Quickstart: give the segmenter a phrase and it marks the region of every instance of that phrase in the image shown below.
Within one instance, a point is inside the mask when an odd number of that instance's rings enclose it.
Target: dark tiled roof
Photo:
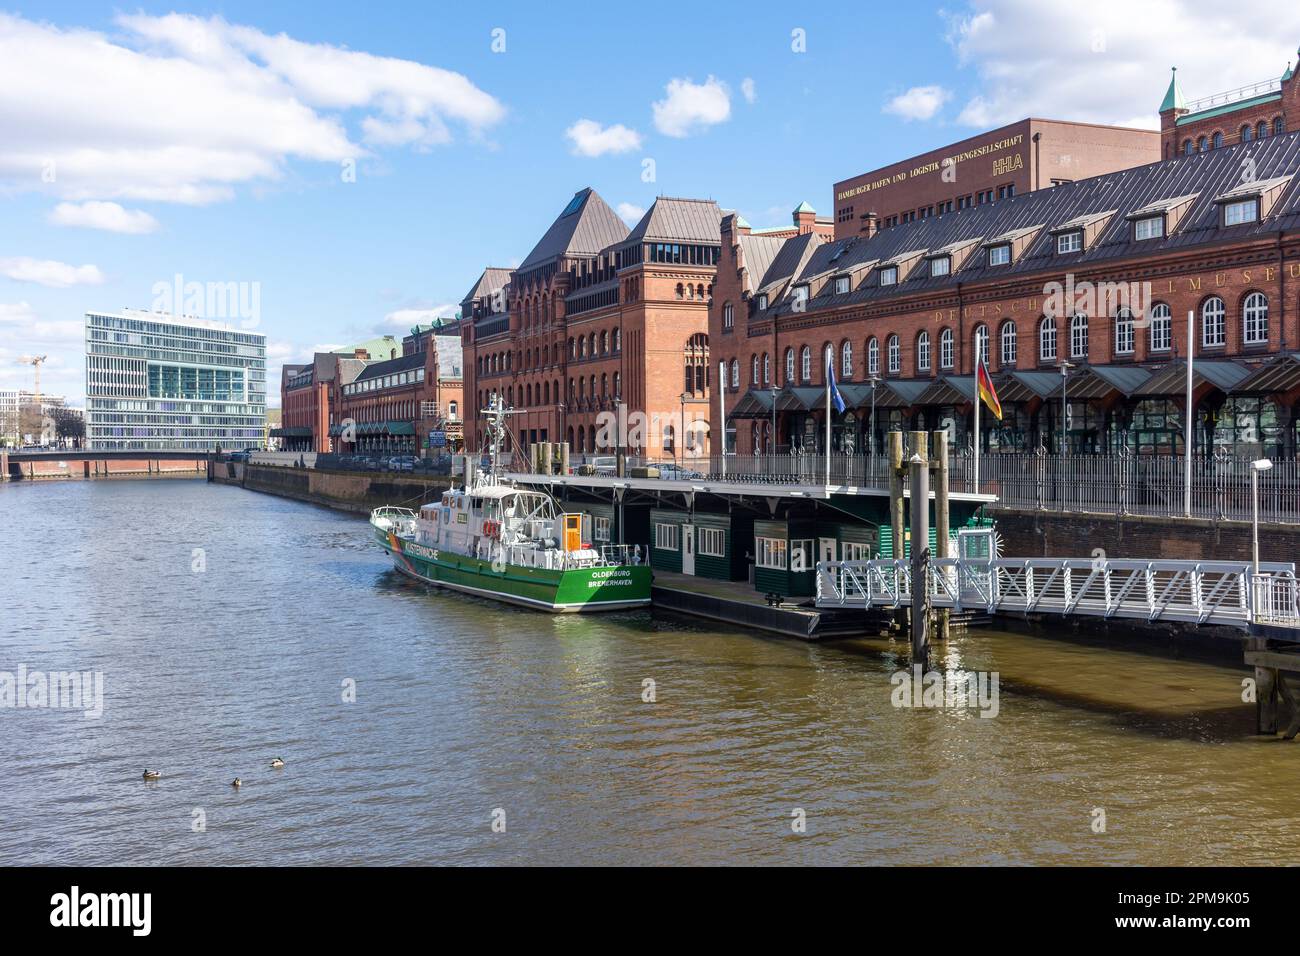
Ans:
[[[826,245],[826,241],[815,233],[805,233],[785,240],[768,268],[759,285],[757,292],[766,293],[774,299],[795,276],[800,276],[818,248]]]
[[[587,187],[577,193],[518,268],[515,273],[522,273],[533,267],[564,256],[595,256],[605,249],[622,241],[629,234],[626,225],[593,189]]]
[[[507,268],[487,267],[471,289],[461,301],[463,305],[470,303],[507,286],[510,280],[511,270]]]
[[[871,272],[847,296],[831,297],[828,285],[808,302],[808,311],[851,303],[876,302],[914,293],[1006,277],[1090,270],[1130,258],[1234,239],[1249,239],[1300,227],[1300,176],[1300,132],[1293,132],[1076,181],[886,229],[869,238],[859,237],[828,243],[821,255],[832,255],[831,249],[856,241],[853,255],[888,263],[909,251],[932,249],[983,236],[1000,237],[1035,225],[1043,227],[1013,264],[989,267],[983,255],[972,255],[948,276],[931,277],[927,268],[914,268],[894,286],[880,287]],[[1223,228],[1214,199],[1240,187],[1245,159],[1252,160],[1257,181],[1293,177],[1279,195],[1269,216],[1258,222]],[[1197,194],[1172,234],[1135,242],[1127,215],[1161,200]],[[1092,242],[1081,253],[1057,254],[1051,231],[1070,221],[1114,211]],[[800,280],[806,270],[820,268],[820,256],[800,266]],[[783,315],[792,311],[789,300],[772,304]],[[792,240],[780,252],[785,256]]]
[[[356,377],[355,381],[363,381],[372,379],[376,377],[424,367],[425,353],[421,352],[416,352],[411,354],[387,360],[368,363],[362,372]]]
[[[661,241],[712,244],[720,242],[720,227],[722,212],[714,200],[683,199],[659,197],[627,236],[627,241]]]
[[[740,235],[737,240],[742,252],[748,283],[747,291],[754,293],[762,284],[763,278],[786,240],[778,237],[747,235]]]

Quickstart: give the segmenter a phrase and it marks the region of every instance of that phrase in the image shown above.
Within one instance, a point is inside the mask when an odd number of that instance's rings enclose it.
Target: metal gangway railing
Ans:
[[[1255,623],[1300,627],[1300,600],[1294,564],[1262,563],[1257,574],[1250,562],[1074,558],[935,558],[927,563],[926,584],[930,606],[989,613],[1059,614],[1235,626],[1247,629]],[[878,559],[861,561],[819,562],[816,575],[816,605],[820,608],[896,608],[910,606],[912,598],[911,559]]]

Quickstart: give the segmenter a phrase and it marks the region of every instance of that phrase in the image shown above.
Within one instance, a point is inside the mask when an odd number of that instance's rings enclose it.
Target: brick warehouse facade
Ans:
[[[495,393],[518,412],[510,422],[521,452],[537,441],[564,440],[577,452],[614,451],[614,443],[600,425],[621,410],[675,416],[687,404],[687,416],[705,417],[710,390],[707,327],[718,254],[721,212],[714,201],[659,198],[631,231],[593,190],[579,191],[520,266],[512,271],[487,269],[462,303],[467,392],[482,409]],[[674,439],[669,435],[633,435],[630,452],[658,452]],[[482,447],[481,422],[469,439],[471,449]]]
[[[1175,68],[1159,112],[1161,127],[1161,156],[1167,159],[1178,153],[1185,155],[1283,134],[1300,126],[1300,83],[1296,80],[1294,68],[1289,63],[1278,79],[1266,80],[1249,87],[1210,96],[1191,102],[1184,98]]]
[[[1146,130],[1029,118],[834,184],[835,238],[841,239],[867,232],[877,224],[886,227],[974,207],[1038,189],[1149,163],[1160,158],[1160,134]]]
[[[868,407],[875,377],[877,451],[888,428],[946,428],[958,448],[969,441],[975,349],[984,349],[1007,412],[1001,424],[984,415],[981,448],[1162,452],[1181,451],[1183,375],[1188,310],[1195,312],[1197,445],[1295,454],[1300,423],[1297,305],[1300,289],[1300,136],[1287,134],[1142,166],[830,242],[813,235],[760,244],[734,215],[722,221],[722,258],[708,327],[715,359],[728,363],[727,424],[737,453],[792,448],[819,449],[824,443],[824,354],[830,350],[851,411],[835,420],[832,442],[836,449],[862,451],[872,446]],[[1083,297],[1068,301],[1052,282],[1085,294],[1099,283],[1139,283],[1132,315]],[[1062,362],[1066,368],[1067,413],[1062,424]],[[774,401],[778,431],[770,434]],[[1256,178],[1241,181],[1246,166]]]

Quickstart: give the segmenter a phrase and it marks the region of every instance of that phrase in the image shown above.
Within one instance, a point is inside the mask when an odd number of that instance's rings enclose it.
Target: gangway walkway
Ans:
[[[1074,615],[1235,626],[1247,630],[1258,624],[1295,628],[1300,641],[1300,603],[1294,564],[1262,563],[1257,574],[1250,562],[1154,560],[1094,558],[1044,558],[962,557],[932,559],[927,563],[926,584],[930,606],[965,611]],[[911,606],[912,570],[910,558],[817,563],[815,606],[819,608],[897,608]]]

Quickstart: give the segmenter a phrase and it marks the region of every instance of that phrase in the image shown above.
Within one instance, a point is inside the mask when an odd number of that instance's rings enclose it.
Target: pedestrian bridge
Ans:
[[[1074,558],[959,558],[930,558],[925,571],[926,598],[932,607],[991,613],[1057,614],[1233,626],[1246,629],[1259,623],[1300,628],[1300,606],[1295,564],[1261,563],[1257,574],[1250,562]],[[817,608],[909,608],[912,600],[912,561],[906,558],[817,563],[816,602]]]

